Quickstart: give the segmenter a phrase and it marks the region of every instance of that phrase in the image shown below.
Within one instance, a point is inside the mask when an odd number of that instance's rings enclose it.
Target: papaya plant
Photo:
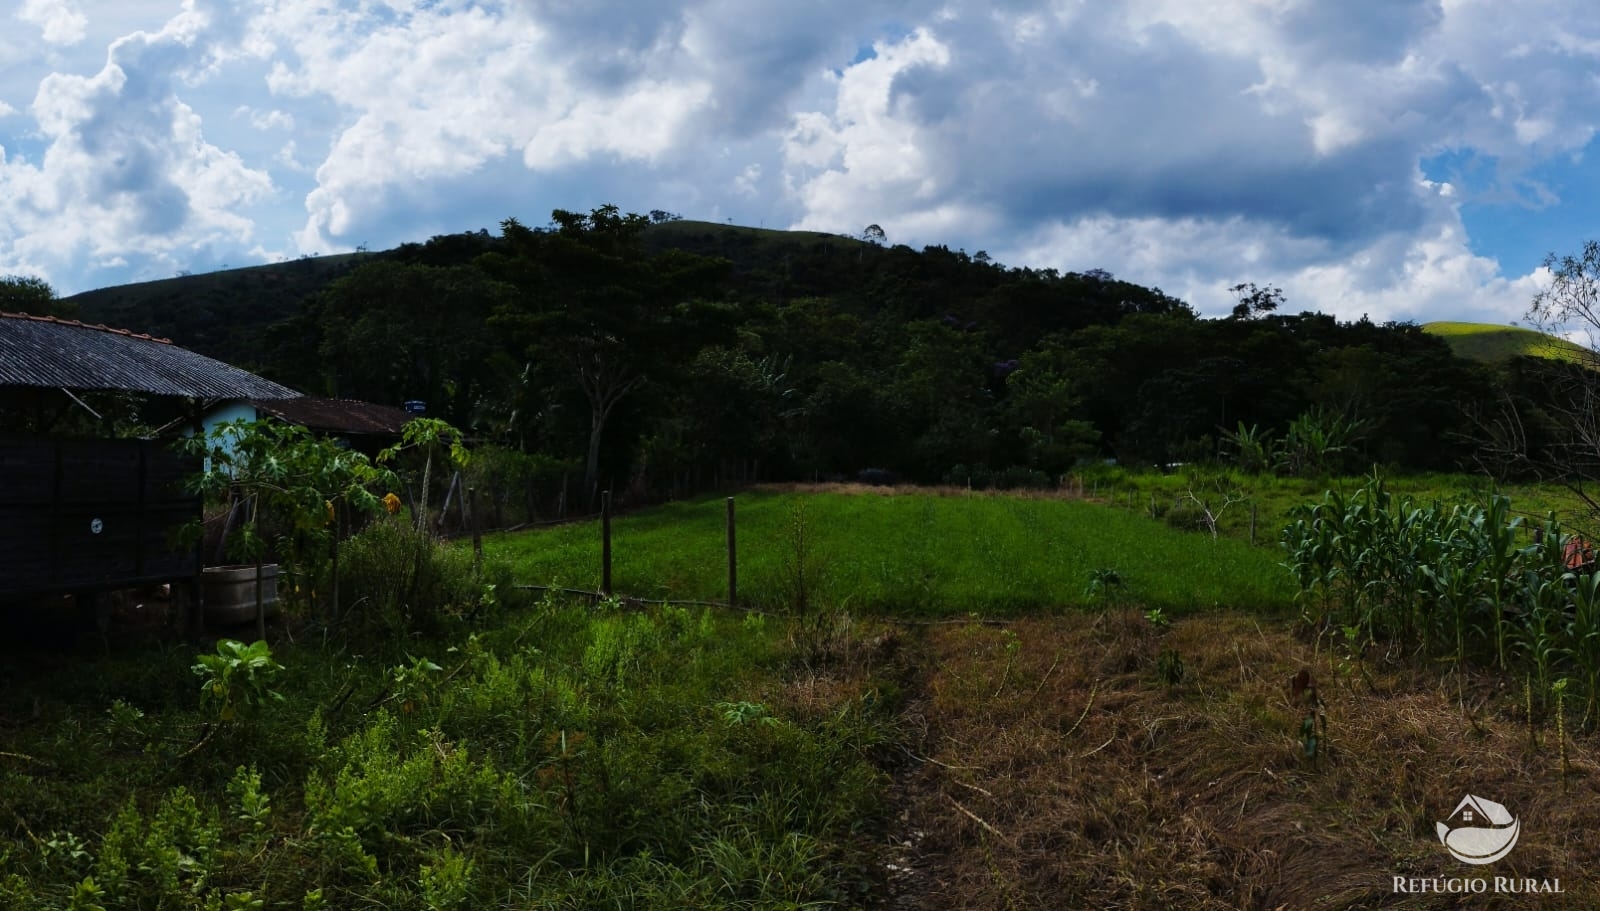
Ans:
[[[204,459],[202,472],[190,480],[190,489],[244,511],[247,520],[231,543],[225,528],[223,545],[256,564],[257,637],[265,638],[264,606],[261,593],[261,570],[271,543],[264,529],[270,526],[277,530],[279,547],[291,557],[287,562],[315,570],[326,547],[336,542],[335,518],[345,509],[376,515],[386,507],[376,491],[396,483],[392,472],[374,465],[364,454],[338,447],[332,440],[317,437],[304,427],[269,420],[221,422],[205,434],[187,438],[177,444],[181,452]],[[335,591],[332,613],[337,620],[339,602]]]

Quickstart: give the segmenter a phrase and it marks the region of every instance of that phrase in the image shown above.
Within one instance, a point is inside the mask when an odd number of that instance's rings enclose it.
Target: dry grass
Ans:
[[[1225,613],[1207,614],[1158,630],[1136,612],[1020,621],[1002,628],[977,624],[926,629],[918,645],[926,673],[908,724],[925,733],[900,787],[902,800],[899,907],[1224,909],[1461,907],[1460,896],[1394,895],[1393,877],[1559,877],[1564,896],[1477,896],[1471,906],[1600,907],[1600,885],[1587,872],[1600,855],[1600,784],[1592,738],[1575,743],[1573,771],[1563,790],[1553,728],[1531,752],[1518,691],[1499,690],[1491,680],[1443,681],[1412,669],[1342,664],[1293,636],[1288,627]],[[1471,868],[1450,858],[1433,831],[1467,792],[1503,803],[1523,820],[1523,835],[1509,858],[1486,868]],[[1300,668],[1312,668],[1328,711],[1328,743],[1316,767],[1301,755],[1298,709],[1290,703],[1289,681]],[[1157,654],[1175,648],[1187,667],[1182,683],[1171,689],[1157,677]]]

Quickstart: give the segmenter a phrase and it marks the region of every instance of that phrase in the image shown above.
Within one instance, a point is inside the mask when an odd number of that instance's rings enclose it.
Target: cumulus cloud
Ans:
[[[83,40],[87,30],[88,20],[73,0],[26,0],[17,16],[24,21],[36,26],[41,30],[43,39],[48,43],[62,45],[71,45]]]
[[[112,43],[101,71],[91,76],[55,73],[42,79],[30,110],[45,144],[41,161],[20,158],[0,162],[0,183],[11,203],[0,214],[0,248],[11,263],[59,262],[83,254],[91,266],[120,263],[130,252],[158,262],[170,262],[176,251],[209,241],[216,234],[247,238],[253,227],[235,208],[263,197],[272,187],[269,176],[243,166],[238,156],[206,142],[200,115],[178,96],[178,87],[208,59],[207,12],[192,2],[158,32],[136,32]]]
[[[1372,16],[1312,2],[1274,4],[1139,2],[1110,7],[948,7],[945,16],[838,74],[825,107],[796,113],[786,140],[787,178],[804,211],[799,227],[847,232],[870,220],[932,242],[944,238],[1014,250],[1017,261],[1077,268],[1108,266],[1131,280],[1154,283],[1212,310],[1225,309],[1221,288],[1263,276],[1300,290],[1303,303],[1349,316],[1411,317],[1451,308],[1497,315],[1525,308],[1529,279],[1502,278],[1495,262],[1472,253],[1451,187],[1419,179],[1418,161],[1441,150],[1477,146],[1509,159],[1537,160],[1586,145],[1600,114],[1584,94],[1549,86],[1536,103],[1522,84],[1595,73],[1593,48],[1554,41],[1590,29],[1569,11],[1533,28],[1542,57],[1512,64],[1486,44],[1517,30],[1498,20],[1507,4],[1373,1]]]
[[[1220,313],[1232,304],[1225,288],[1242,280],[1283,285],[1294,305],[1383,318],[1474,312],[1500,319],[1521,315],[1533,277],[1508,275],[1472,235],[1463,215],[1512,204],[1563,213],[1573,171],[1600,127],[1600,24],[1566,0],[1222,0],[1131,0],[1119,4],[957,0],[470,0],[188,0],[173,17],[169,0],[84,8],[80,0],[26,0],[20,15],[53,41],[116,34],[105,59],[74,67],[0,38],[0,97],[21,108],[14,74],[31,67],[32,121],[0,140],[0,269],[10,262],[170,264],[188,249],[318,252],[391,243],[608,202],[757,224],[854,233],[875,222],[896,242],[982,248],[1013,264],[1109,269]]]

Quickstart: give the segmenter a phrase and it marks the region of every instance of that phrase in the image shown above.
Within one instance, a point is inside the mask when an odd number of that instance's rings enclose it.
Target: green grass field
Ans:
[[[856,611],[926,617],[970,613],[1001,617],[1031,611],[1088,606],[1104,599],[1086,591],[1095,570],[1113,569],[1123,582],[1109,596],[1175,614],[1219,606],[1271,611],[1289,605],[1293,590],[1275,549],[1173,529],[1137,514],[1069,500],[932,493],[799,493],[756,490],[737,497],[740,599],[765,607],[783,607],[792,597],[797,565],[805,564],[815,601]],[[614,590],[634,597],[719,600],[726,597],[724,499],[709,498],[663,506],[613,521]],[[596,522],[491,537],[484,544],[490,555],[512,562],[520,582],[595,589],[600,581],[600,533]],[[803,508],[806,558],[798,560],[794,519]]]
[[[1424,331],[1443,337],[1458,357],[1485,362],[1497,362],[1520,356],[1534,356],[1576,362],[1593,359],[1594,354],[1583,347],[1566,340],[1523,327],[1477,323],[1439,321],[1423,324]]]
[[[1170,474],[1097,466],[1067,478],[1071,494],[1138,515],[1163,517],[1186,504],[1192,512],[1191,493],[1221,510],[1217,523],[1222,535],[1248,540],[1252,506],[1256,513],[1256,543],[1272,548],[1295,506],[1319,501],[1329,489],[1349,495],[1364,486],[1368,476],[1325,478],[1297,478],[1257,475],[1212,467],[1187,468]],[[1510,497],[1513,515],[1521,517],[1530,528],[1553,512],[1562,522],[1581,530],[1592,525],[1587,507],[1569,490],[1550,484],[1494,484],[1484,477],[1464,474],[1426,474],[1386,478],[1385,484],[1390,493],[1422,503],[1433,502],[1486,504],[1492,492]],[[1222,510],[1223,491],[1242,499]]]

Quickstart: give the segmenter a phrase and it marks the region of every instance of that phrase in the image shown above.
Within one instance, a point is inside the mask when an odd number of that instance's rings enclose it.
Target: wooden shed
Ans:
[[[86,594],[147,584],[191,579],[199,570],[197,547],[180,545],[176,531],[201,515],[201,498],[183,491],[182,480],[198,471],[199,462],[177,456],[165,442],[152,440],[74,439],[0,434],[0,599],[61,593]],[[185,399],[197,415],[210,401],[233,398],[272,400],[299,397],[296,391],[148,335],[55,318],[0,313],[0,411],[43,414],[57,408],[83,406],[83,393],[114,392]]]

